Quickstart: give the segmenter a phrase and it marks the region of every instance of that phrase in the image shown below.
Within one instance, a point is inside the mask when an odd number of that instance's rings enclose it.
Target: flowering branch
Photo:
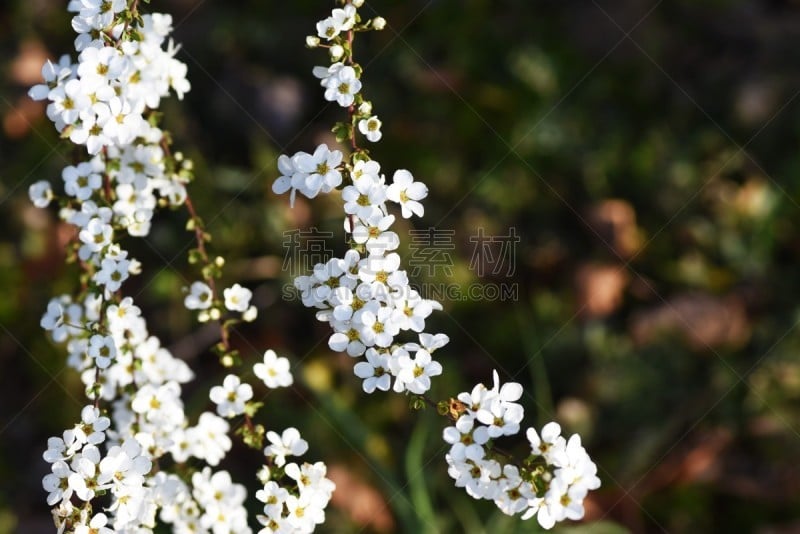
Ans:
[[[208,392],[217,412],[203,411],[193,426],[181,400],[182,386],[194,376],[186,363],[173,357],[148,330],[140,308],[121,292],[123,284],[143,267],[123,249],[123,235],[136,238],[148,235],[157,208],[186,208],[197,245],[189,254],[189,263],[200,264],[201,281],[193,282],[183,302],[201,321],[220,320],[220,341],[215,348],[225,368],[239,363],[239,356],[230,346],[230,328],[241,321],[252,321],[257,317],[250,290],[236,283],[219,293],[215,281],[222,276],[223,258],[211,256],[206,245],[211,239],[185,187],[193,179],[192,162],[170,151],[170,133],[159,129],[159,100],[174,92],[180,99],[189,88],[186,65],[175,58],[178,49],[169,38],[172,17],[160,13],[140,15],[138,0],[72,0],[69,4],[76,37],[77,64],[64,55],[57,64],[47,61],[42,70],[44,82],[30,89],[32,99],[48,101],[47,114],[62,137],[85,149],[89,158],[63,169],[63,196],[57,196],[48,181],[38,181],[28,191],[35,206],[44,208],[57,199],[61,218],[78,229],[74,258],[81,266],[80,292],[51,299],[41,323],[55,342],[67,344],[68,364],[80,373],[90,403],[81,411],[81,421],[58,437],[50,437],[44,457],[52,471],[42,481],[58,532],[85,534],[150,532],[160,523],[172,524],[174,531],[251,532],[244,506],[247,491],[224,470],[213,471],[231,448],[229,419],[245,416],[239,432],[245,445],[261,450],[266,436],[270,443],[264,450],[264,465],[257,475],[265,487],[255,495],[270,507],[272,517],[258,516],[268,533],[279,523],[293,532],[310,532],[322,520],[334,486],[326,477],[326,465],[288,462],[286,457],[303,455],[309,447],[293,427],[279,435],[252,421],[263,403],[251,402],[254,388],[232,373]],[[252,370],[268,389],[292,385],[289,362],[268,349]],[[267,493],[276,492],[285,498],[277,508]],[[187,464],[192,458],[208,465],[200,469]]]
[[[527,519],[535,515],[543,528],[551,528],[558,520],[583,518],[583,499],[589,491],[600,486],[595,466],[581,445],[580,436],[561,437],[559,424],[549,422],[540,433],[530,427],[526,433],[532,452],[520,462],[494,444],[499,437],[517,435],[525,412],[518,402],[523,392],[520,383],[501,384],[495,371],[492,389],[481,384],[448,400],[437,402],[428,396],[432,378],[442,373],[442,367],[431,355],[450,341],[446,335],[425,333],[425,319],[442,304],[422,297],[411,287],[396,252],[400,237],[390,229],[395,220],[386,203],[398,204],[403,218],[425,215],[422,203],[429,189],[404,169],[396,170],[389,185],[378,164],[358,142],[358,133],[371,143],[381,140],[381,123],[362,93],[362,68],[353,58],[355,33],[382,29],[387,22],[380,17],[363,21],[358,11],[364,0],[341,0],[330,16],[316,23],[317,35],[306,37],[307,46],[327,48],[332,64],[312,69],[324,90],[324,98],[346,109],[349,121],[336,123],[332,130],[340,144],[349,141],[349,155],[320,144],[312,154],[302,152],[278,158],[279,177],[272,186],[275,193],[289,192],[292,205],[298,192],[311,199],[340,189],[350,248],[344,256],[315,266],[313,274],[294,279],[305,306],[317,309],[316,317],[332,326],[329,347],[359,360],[353,368],[366,393],[390,390],[412,396],[412,407],[432,406],[453,424],[443,430],[443,438],[451,447],[445,458],[450,476],[474,498],[492,500],[502,512]],[[416,334],[417,340],[401,340],[408,333]]]

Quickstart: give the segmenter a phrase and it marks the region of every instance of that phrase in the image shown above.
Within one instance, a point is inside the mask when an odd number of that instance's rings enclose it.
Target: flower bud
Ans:
[[[377,17],[372,20],[372,25],[375,30],[382,30],[385,28],[386,24],[386,20],[382,17]]]
[[[364,3],[364,0],[352,0],[352,5],[357,8],[361,7]]]
[[[257,309],[256,307],[251,305],[242,315],[242,319],[247,322],[253,322],[257,317]]]
[[[359,106],[358,110],[360,114],[369,115],[373,114],[372,113],[372,106],[371,102],[367,101],[365,101]]]
[[[330,56],[333,61],[338,61],[344,54],[344,48],[340,45],[332,45],[329,51]]]
[[[142,269],[142,265],[139,261],[134,258],[133,257],[130,261],[128,269],[129,274],[134,275],[141,274]]]
[[[319,37],[310,35],[306,37],[306,46],[310,48],[315,48],[320,44],[320,40]]]

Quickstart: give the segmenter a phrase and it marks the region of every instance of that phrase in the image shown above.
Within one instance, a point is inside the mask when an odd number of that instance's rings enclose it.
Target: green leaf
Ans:
[[[254,417],[260,408],[264,406],[264,402],[246,402],[244,413],[250,417]]]
[[[414,506],[415,512],[424,526],[422,531],[434,533],[438,532],[437,525],[439,523],[427,485],[426,465],[428,457],[425,453],[425,445],[429,432],[430,422],[427,418],[423,421],[419,421],[411,437],[406,449],[405,461],[406,477],[408,481],[411,500]]]

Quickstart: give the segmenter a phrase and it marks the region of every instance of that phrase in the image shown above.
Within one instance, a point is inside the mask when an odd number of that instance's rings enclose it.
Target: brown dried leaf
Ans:
[[[632,338],[638,346],[650,344],[660,337],[676,334],[681,335],[693,350],[705,350],[723,346],[737,347],[743,345],[750,338],[751,328],[743,300],[737,295],[718,297],[697,293],[679,295],[654,308],[636,313],[632,316],[630,328]]]
[[[593,230],[610,246],[615,254],[622,258],[627,258],[633,255],[641,246],[642,240],[640,232],[636,224],[636,212],[630,203],[624,200],[616,199],[607,199],[592,207],[588,214],[588,221]]]
[[[578,307],[582,316],[592,318],[607,316],[617,310],[622,303],[624,291],[628,283],[629,278],[623,266],[616,265],[585,264],[578,269],[575,278]]]
[[[389,505],[379,491],[360,478],[345,465],[331,465],[328,470],[328,477],[337,485],[331,501],[332,505],[346,512],[354,522],[363,527],[369,527],[379,532],[389,532],[394,530],[395,523],[390,511]]]

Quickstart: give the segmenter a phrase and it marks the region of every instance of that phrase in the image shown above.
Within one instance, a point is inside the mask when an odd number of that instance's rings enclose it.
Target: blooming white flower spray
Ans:
[[[168,14],[140,14],[138,0],[71,0],[68,5],[76,38],[77,63],[65,56],[55,63],[48,61],[41,70],[45,82],[30,89],[31,98],[48,101],[47,114],[62,137],[86,148],[86,159],[63,169],[63,194],[56,194],[49,181],[36,182],[28,191],[35,206],[44,208],[57,200],[60,218],[77,229],[67,259],[80,265],[81,276],[74,294],[52,298],[40,323],[54,341],[66,345],[69,365],[79,372],[86,389],[87,403],[76,426],[49,440],[43,456],[52,471],[42,479],[58,533],[151,533],[158,523],[172,525],[174,532],[250,533],[243,485],[235,483],[227,471],[215,469],[232,447],[230,420],[238,419],[236,432],[246,445],[264,451],[264,464],[257,475],[264,487],[254,496],[264,504],[261,532],[310,532],[322,521],[334,487],[323,463],[297,463],[286,459],[303,455],[309,447],[295,428],[288,428],[280,436],[253,421],[262,403],[253,402],[253,386],[231,373],[208,393],[216,412],[204,411],[192,422],[181,400],[182,386],[194,376],[188,364],[174,357],[148,329],[140,308],[122,290],[126,281],[144,268],[123,248],[125,239],[147,237],[158,208],[187,209],[187,229],[195,235],[196,247],[189,253],[189,262],[198,265],[201,279],[190,284],[184,303],[201,322],[218,321],[220,341],[213,347],[225,368],[241,367],[244,357],[232,348],[229,339],[233,325],[257,318],[250,290],[236,283],[220,291],[218,284],[225,261],[206,250],[210,237],[192,203],[187,186],[193,177],[192,162],[171,151],[171,136],[159,127],[158,103],[173,93],[180,98],[190,89],[186,65],[175,57],[178,49],[169,38],[172,21]],[[253,370],[267,388],[286,387],[293,383],[288,360],[268,349]]]
[[[473,498],[492,500],[506,515],[520,514],[523,520],[534,516],[545,529],[564,519],[581,519],[584,514],[583,501],[588,492],[600,486],[597,470],[575,434],[566,440],[555,422],[547,424],[539,434],[533,427],[526,430],[531,452],[519,461],[496,446],[497,439],[520,433],[524,410],[518,402],[524,391],[519,383],[500,384],[496,371],[491,389],[482,384],[439,403],[429,396],[433,378],[442,373],[443,367],[432,355],[450,341],[445,334],[425,332],[425,320],[433,311],[442,309],[441,303],[423,298],[410,285],[397,253],[399,237],[391,228],[396,218],[388,206],[399,205],[401,217],[423,216],[427,187],[404,169],[394,171],[390,182],[380,165],[360,143],[380,141],[382,123],[362,92],[362,68],[354,59],[353,44],[356,33],[383,29],[387,23],[382,17],[363,19],[358,11],[363,1],[345,0],[316,26],[317,34],[305,38],[309,48],[327,48],[331,64],[313,68],[313,75],[320,80],[325,99],[345,108],[349,119],[337,123],[331,130],[345,147],[341,151],[321,144],[312,153],[300,152],[279,157],[280,176],[272,186],[277,194],[289,192],[292,205],[298,193],[309,198],[340,189],[350,249],[344,256],[315,266],[313,274],[300,276],[294,281],[305,305],[316,309],[317,318],[331,325],[330,348],[355,358],[354,372],[366,393],[389,390],[410,395],[415,407],[433,406],[451,422],[442,435],[451,448],[445,457],[450,477]]]

